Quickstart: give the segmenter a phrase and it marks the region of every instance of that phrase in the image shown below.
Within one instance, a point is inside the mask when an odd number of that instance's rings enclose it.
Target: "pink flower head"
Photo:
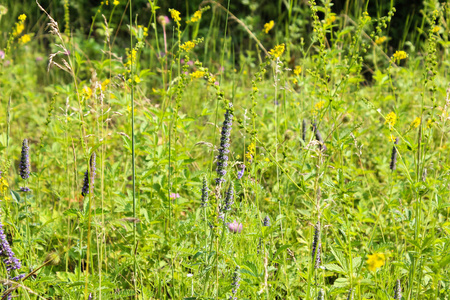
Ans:
[[[0,51],[0,59],[4,59],[5,57],[5,52],[1,50]]]
[[[180,197],[179,193],[170,193],[170,199],[176,199],[180,198]]]
[[[164,16],[162,15],[157,18],[157,19],[160,24],[164,27],[166,27],[164,26],[170,23],[170,20],[168,16]]]
[[[243,227],[242,223],[238,223],[235,219],[233,222],[234,223],[228,223],[227,225],[230,232],[235,233],[241,233]]]

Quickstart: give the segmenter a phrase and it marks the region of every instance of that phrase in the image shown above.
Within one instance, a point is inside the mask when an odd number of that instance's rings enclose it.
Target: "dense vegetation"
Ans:
[[[179,6],[170,2],[109,0],[93,5],[91,1],[21,2],[8,1],[0,6],[0,153],[0,263],[1,299],[418,299],[450,299],[450,176],[448,142],[450,101],[449,70],[449,37],[450,5],[431,0],[409,10],[400,6],[400,19],[393,2],[376,3],[347,1],[336,6],[329,0],[304,2],[291,0],[269,3],[249,1],[187,1]]]

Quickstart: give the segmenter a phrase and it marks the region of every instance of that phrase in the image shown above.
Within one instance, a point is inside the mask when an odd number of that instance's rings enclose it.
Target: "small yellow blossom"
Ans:
[[[263,30],[267,35],[272,28],[273,30],[273,28],[275,24],[273,20],[272,20],[268,23],[264,24],[264,28]]]
[[[182,46],[179,47],[183,50],[187,52],[188,52],[194,48],[195,47],[195,43],[191,41],[189,41],[185,42]]]
[[[421,118],[418,117],[417,116],[411,124],[411,127],[416,128],[421,124]]]
[[[397,120],[397,116],[396,116],[395,112],[390,112],[387,116],[386,114],[385,120],[385,124],[389,124],[389,126],[394,126]]]
[[[328,26],[335,22],[336,18],[336,16],[334,15],[332,15],[326,18],[326,25],[328,25]]]
[[[1,175],[0,182],[0,193],[1,191],[4,195],[6,193],[9,186],[9,185],[6,179],[2,176]]]
[[[396,141],[396,137],[394,135],[390,134],[389,139],[388,137],[389,142],[395,142]]]
[[[266,157],[265,160],[266,162],[270,162],[270,159]]]
[[[125,66],[129,67],[130,68],[135,64],[137,55],[137,50],[135,49],[130,50],[132,51],[128,51],[127,56],[127,60],[125,64]]]
[[[105,91],[107,87],[110,82],[110,81],[109,79],[105,79],[101,84],[101,90],[104,91]]]
[[[434,123],[435,122],[431,119],[428,119],[427,122],[427,128],[431,128]]]
[[[121,3],[117,0],[114,0],[113,3],[114,6],[116,6],[120,4]]]
[[[29,42],[30,40],[31,42],[31,36],[28,34],[23,35],[22,37],[20,37],[18,41],[19,41],[19,43],[23,45]]]
[[[26,18],[27,18],[25,14],[23,14],[18,17],[18,21],[15,25],[15,27],[12,34],[15,37],[19,36],[23,31],[25,28],[24,21],[25,23]]]
[[[255,149],[256,151],[255,144],[253,142],[252,143],[251,142],[247,148],[247,154],[246,152],[245,156],[248,162],[251,162],[252,161],[255,154]]]
[[[18,20],[24,22],[26,20],[27,16],[25,14],[21,14],[18,18]]]
[[[302,67],[300,66],[295,66],[294,70],[294,74],[298,76],[299,75],[300,75],[302,71]]]
[[[134,75],[134,79],[135,83],[140,83],[141,81],[141,79],[136,75]]]
[[[293,82],[294,84],[298,84],[298,80],[295,78],[294,77]]]
[[[378,37],[375,41],[376,44],[379,45],[383,43],[387,40],[387,37],[385,36],[381,36],[383,37]]]
[[[82,89],[81,94],[81,96],[87,99],[89,99],[92,95],[92,89],[90,87],[86,86]]]
[[[169,9],[169,11],[171,14],[172,19],[176,22],[179,23],[181,20],[180,16],[180,12],[174,9]]]
[[[314,109],[317,111],[321,110],[324,106],[325,104],[325,100],[324,102],[323,100],[315,104]]]
[[[204,77],[206,73],[203,71],[196,71],[190,74],[192,80],[193,79],[200,78]]]
[[[433,33],[436,33],[440,31],[441,27],[439,26],[434,26],[432,30]]]
[[[272,49],[269,51],[269,55],[270,55],[274,58],[278,58],[284,53],[285,49],[285,44],[283,43],[284,44],[277,45]]]
[[[199,10],[195,12],[192,18],[188,21],[186,22],[189,23],[194,23],[199,22],[202,16],[202,12]]]
[[[406,59],[408,56],[406,52],[404,51],[396,51],[393,55],[392,59],[399,61],[403,59]]]
[[[368,268],[370,271],[374,271],[381,267],[385,264],[385,259],[386,261],[385,255],[381,253],[376,253],[372,255],[368,255],[367,264],[368,264]]]

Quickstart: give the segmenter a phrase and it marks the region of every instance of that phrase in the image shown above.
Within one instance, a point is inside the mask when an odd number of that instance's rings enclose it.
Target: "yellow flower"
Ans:
[[[81,96],[87,99],[89,99],[92,95],[92,89],[89,87],[85,86],[82,90],[81,92]]]
[[[334,15],[332,15],[326,18],[326,25],[328,25],[328,26],[332,24],[336,19],[336,16]]]
[[[179,23],[180,20],[181,22],[180,13],[180,12],[174,9],[169,9],[169,11],[171,14],[172,19],[176,22]]]
[[[203,71],[196,71],[190,74],[191,78],[191,79],[200,78],[204,77],[206,73]]]
[[[315,104],[314,108],[316,111],[320,110],[324,107],[325,103],[325,100],[324,102],[323,100]]]
[[[200,21],[200,20],[202,16],[202,12],[199,10],[195,12],[192,18],[188,21],[186,22],[189,23],[194,23]]]
[[[368,255],[367,264],[368,264],[368,268],[370,271],[374,271],[381,267],[385,264],[385,259],[386,261],[385,255],[381,253],[376,253],[372,255]]]
[[[389,142],[395,142],[396,141],[396,137],[394,135],[390,134],[389,139],[388,138]]]
[[[126,61],[125,66],[130,67],[130,68],[134,65],[136,61],[137,51],[136,49],[132,49],[131,51],[128,51],[127,56],[127,63]]]
[[[432,119],[428,119],[427,122],[427,128],[431,128],[434,122]]]
[[[411,127],[417,128],[421,123],[421,119],[418,117],[417,116],[411,124]]]
[[[141,81],[141,79],[136,75],[134,75],[134,79],[135,83],[140,83]]]
[[[433,26],[432,32],[435,33],[439,32],[441,28],[440,26],[435,26],[434,28]]]
[[[397,117],[395,113],[394,112],[390,112],[387,116],[386,114],[385,120],[385,124],[389,124],[390,126],[394,126],[397,120]]]
[[[264,28],[263,31],[267,34],[268,34],[270,30],[274,27],[275,24],[273,20],[272,20],[268,23],[264,24]]]
[[[18,17],[18,22],[16,22],[15,27],[12,34],[15,37],[19,36],[23,31],[25,28],[24,23],[26,19],[26,15],[24,14],[23,14]]]
[[[0,192],[5,193],[6,193],[9,186],[8,182],[7,181],[3,176],[1,176],[0,181]]]
[[[302,67],[300,66],[295,66],[294,70],[294,74],[298,76],[299,75],[300,75],[302,71]]]
[[[113,3],[114,6],[116,6],[120,4],[121,3],[117,0],[114,0]]]
[[[18,41],[19,41],[19,43],[23,45],[29,42],[30,40],[31,42],[31,36],[28,34],[23,35],[22,37],[20,37]]]
[[[21,14],[18,18],[19,21],[24,22],[26,20],[27,16],[25,14]]]
[[[247,148],[247,154],[246,152],[245,156],[247,160],[247,161],[251,162],[252,161],[255,154],[255,149],[256,151],[255,144],[252,141],[252,144],[251,142]]]
[[[191,41],[189,41],[185,42],[182,46],[179,47],[183,50],[187,52],[188,52],[194,48],[195,47],[195,43]]]
[[[294,85],[295,84],[299,83],[298,82],[298,81],[295,77],[293,80]]]
[[[110,82],[110,81],[109,79],[105,79],[101,84],[101,90],[104,91],[105,91],[107,87]]]
[[[270,55],[274,58],[278,58],[284,53],[285,49],[285,44],[283,43],[284,44],[277,45],[271,50],[269,51],[269,55]]]
[[[393,55],[392,59],[399,61],[403,59],[406,59],[408,56],[406,52],[404,51],[396,51]]]
[[[386,41],[387,39],[387,37],[385,36],[381,36],[383,37],[378,37],[375,41],[376,44],[379,45]]]

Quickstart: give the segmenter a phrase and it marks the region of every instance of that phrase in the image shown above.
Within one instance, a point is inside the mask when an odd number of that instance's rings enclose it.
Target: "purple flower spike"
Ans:
[[[243,164],[241,165],[241,169],[242,170],[238,171],[237,178],[240,179],[243,177],[245,169],[245,165]]]
[[[230,102],[226,111],[221,133],[221,138],[219,150],[219,154],[217,157],[217,170],[216,168],[217,174],[216,182],[218,185],[226,180],[224,178],[226,173],[226,168],[228,165],[228,156],[230,143],[230,134],[232,126],[233,114],[233,106]]]
[[[6,257],[3,261],[6,267],[8,273],[9,273],[13,270],[16,270],[21,268],[21,264],[20,260],[16,258],[14,253],[11,248],[9,243],[6,238],[6,236],[3,229],[3,225],[0,220],[0,256]]]
[[[19,163],[20,176],[25,180],[29,178],[30,172],[30,166],[29,151],[28,140],[24,138],[23,142],[22,147],[20,165]]]
[[[242,223],[238,223],[235,219],[233,222],[234,223],[228,223],[227,225],[230,232],[235,233],[241,233],[243,227]]]

